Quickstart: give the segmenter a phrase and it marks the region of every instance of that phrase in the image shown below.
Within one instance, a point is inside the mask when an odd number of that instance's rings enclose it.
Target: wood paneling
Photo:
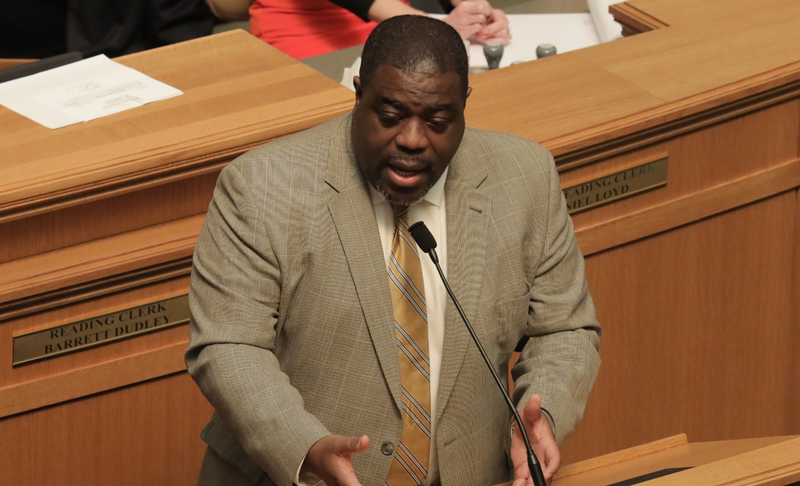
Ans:
[[[793,297],[791,303],[791,317],[790,336],[788,342],[788,380],[785,386],[787,391],[786,419],[786,434],[800,434],[800,190],[796,190],[795,195],[795,217],[793,230],[795,234],[794,244],[793,278],[792,287]]]
[[[0,409],[7,410],[1,414],[16,413],[42,405],[49,400],[39,395],[54,394],[49,403],[98,392],[152,378],[161,373],[172,373],[183,368],[175,349],[185,348],[188,337],[188,325],[182,325],[133,338],[54,358],[12,368],[12,353],[6,351],[0,355]],[[0,323],[0,349],[11,350],[13,336],[60,325],[130,307],[187,293],[190,279],[187,276],[117,293]],[[41,387],[34,383],[43,379],[51,385],[56,384],[55,388]],[[19,395],[18,390],[26,390],[25,394]],[[171,351],[165,348],[178,346]],[[23,388],[14,388],[24,384]]]
[[[682,432],[695,440],[715,440],[785,434],[788,339],[790,331],[791,269],[794,258],[793,226],[785,223],[795,217],[795,192],[789,192],[676,229],[587,257],[587,275],[604,332],[601,344],[603,364],[583,421],[563,450],[568,463]]]
[[[213,410],[186,372],[182,372],[107,393],[94,395],[0,420],[0,468],[3,472],[2,484],[12,485],[32,485],[67,486],[82,485],[195,485],[205,447],[200,438],[200,432],[211,416]]]

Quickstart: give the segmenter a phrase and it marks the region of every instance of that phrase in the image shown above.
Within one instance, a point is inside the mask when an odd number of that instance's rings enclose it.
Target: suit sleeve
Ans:
[[[279,486],[292,484],[296,473],[308,450],[317,441],[330,433],[318,419],[304,410],[303,399],[282,371],[274,352],[281,288],[281,275],[278,261],[270,246],[248,183],[234,163],[222,170],[195,252],[190,291],[191,320],[189,347],[186,354],[187,369],[230,432],[253,460]]]
[[[542,396],[542,407],[551,419],[557,443],[561,446],[580,420],[600,366],[600,358],[598,352],[601,329],[597,319],[585,275],[584,261],[576,240],[571,219],[568,214],[552,156],[548,154],[549,160],[546,185],[548,192],[547,222],[542,254],[531,256],[539,262],[532,279],[532,287],[526,335],[529,339],[512,371],[515,382],[514,399],[520,409],[533,393]]]

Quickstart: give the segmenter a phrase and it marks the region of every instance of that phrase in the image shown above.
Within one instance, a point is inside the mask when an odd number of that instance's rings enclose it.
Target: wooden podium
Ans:
[[[714,486],[732,485],[743,486],[780,486],[800,484],[800,438],[788,436],[708,442],[688,443],[685,433],[672,437],[591,459],[562,468],[552,482],[552,486],[606,486],[639,484],[647,480],[647,486],[680,486],[691,485]]]
[[[632,36],[598,46],[474,76],[466,117],[469,126],[511,133],[538,141],[553,152],[572,208],[577,237],[587,260],[587,274],[604,333],[601,343],[603,365],[583,421],[563,449],[565,465],[683,432],[699,442],[800,434],[800,62],[800,21],[794,0],[633,0],[611,8]],[[188,336],[184,307],[161,313],[164,300],[186,296],[193,248],[220,168],[247,149],[342,114],[352,106],[352,92],[240,31],[120,58],[121,62],[184,91],[185,95],[53,132],[0,106],[0,438],[0,467],[11,484],[194,484],[204,448],[198,436],[212,411],[184,370],[183,356]],[[117,341],[68,334],[84,325],[123,333]],[[136,335],[119,324],[136,316],[146,325],[177,324]],[[14,344],[32,341],[41,348],[20,361]],[[634,188],[627,178],[650,181]]]

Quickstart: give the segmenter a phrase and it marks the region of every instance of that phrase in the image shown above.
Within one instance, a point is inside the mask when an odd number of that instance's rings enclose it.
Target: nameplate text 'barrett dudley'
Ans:
[[[563,189],[569,215],[594,207],[666,185],[667,181],[668,157],[658,160],[577,185]]]
[[[68,324],[20,335],[13,338],[13,366],[24,364],[69,353],[176,326],[187,323],[190,318],[187,294],[89,318]]]

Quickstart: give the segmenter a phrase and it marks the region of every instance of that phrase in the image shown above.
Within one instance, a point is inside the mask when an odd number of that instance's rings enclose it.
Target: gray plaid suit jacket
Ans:
[[[190,295],[193,318],[186,362],[189,371],[216,411],[201,436],[209,445],[200,483],[289,485],[309,448],[324,435],[370,436],[369,450],[353,457],[355,472],[364,486],[382,485],[393,457],[382,454],[383,444],[397,444],[401,435],[401,385],[389,286],[379,234],[369,193],[351,151],[349,114],[313,129],[266,144],[245,154],[222,171],[195,252]],[[514,136],[468,129],[450,167],[446,184],[448,279],[501,376],[506,378],[509,358],[520,338],[530,337],[515,368],[515,400],[522,405],[532,393],[540,394],[561,444],[579,421],[601,362],[597,353],[600,331],[584,274],[584,264],[567,214],[552,156],[537,144]],[[508,458],[510,413],[451,301],[446,310],[445,336],[438,402],[437,444],[442,486],[486,486],[508,480],[514,475]]]

